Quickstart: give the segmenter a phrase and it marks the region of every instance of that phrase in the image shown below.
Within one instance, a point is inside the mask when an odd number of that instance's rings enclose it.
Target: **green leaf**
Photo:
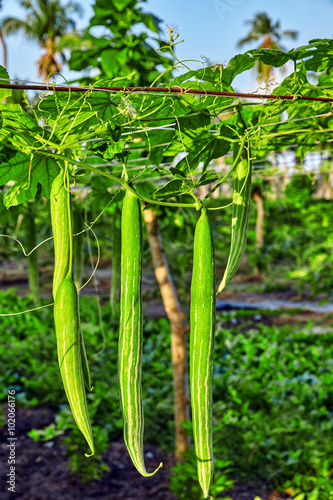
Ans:
[[[179,161],[177,168],[182,171],[188,176],[192,175],[197,169],[201,165],[204,173],[208,165],[211,160],[225,155],[230,149],[231,143],[220,136],[216,136],[208,132],[204,132],[200,134],[193,132],[187,131],[187,135],[182,137],[184,144],[179,140],[172,143],[170,147],[165,153],[167,155],[174,154],[175,148],[179,147],[179,152],[185,145],[188,154]]]
[[[213,88],[219,86],[218,90],[229,90],[232,82],[237,75],[252,68],[255,64],[256,60],[247,53],[237,55],[231,59],[226,67],[217,64],[195,70],[188,71],[176,77],[170,82],[170,86],[181,86],[185,88],[191,87],[192,88]]]
[[[10,83],[9,76],[7,71],[4,67],[0,66],[0,83],[4,84],[8,84]],[[10,96],[12,94],[12,90],[10,89],[0,89],[0,104],[2,103],[5,98]]]
[[[110,194],[109,190],[114,187],[114,182],[111,180],[102,176],[93,176],[90,181],[91,189],[91,194],[92,206],[93,210],[99,211],[104,209],[106,205],[110,202]]]
[[[219,175],[215,173],[209,172],[207,172],[203,174],[200,179],[199,182],[195,183],[195,186],[196,188],[204,185],[211,184],[219,180]]]
[[[281,50],[275,49],[269,49],[264,48],[262,49],[255,49],[247,51],[253,55],[254,60],[259,60],[263,63],[267,65],[276,67],[280,67],[288,62],[292,57],[292,53],[287,53]]]
[[[109,121],[113,116],[115,108],[117,108],[117,104],[115,103],[115,99],[113,93],[95,91],[88,97],[87,101],[92,107],[92,109],[96,112],[98,117],[104,121]]]
[[[124,154],[128,154],[130,152],[128,151],[123,152],[126,145],[126,141],[124,140],[120,140],[117,142],[115,142],[109,145],[106,151],[103,156],[105,160],[110,160],[114,158],[117,158],[117,155],[120,155],[121,158],[123,158]]]
[[[292,270],[287,273],[287,278],[295,279],[302,278],[306,277],[309,273],[308,269],[306,268],[302,268],[298,269]]]
[[[69,131],[77,128],[78,127],[82,128],[85,132],[93,124],[98,122],[98,118],[96,116],[96,112],[91,110],[82,111],[71,120],[65,124],[61,128],[61,135],[63,135]],[[60,135],[59,133],[58,131],[58,135]]]
[[[204,74],[204,72],[201,68],[200,70],[191,70],[180,75],[174,78],[170,83],[170,87],[175,87],[180,86],[187,87],[191,85],[195,79],[201,80]],[[188,85],[184,85],[187,81]]]
[[[210,118],[204,112],[200,114],[179,119],[179,127],[173,140],[165,152],[165,156],[172,156],[180,152],[188,154],[180,160],[177,165],[177,169],[183,172],[188,176],[192,175],[201,163],[204,173],[209,163],[212,159],[220,157],[226,154],[231,147],[231,143],[223,138],[232,136],[235,132],[224,124],[221,126],[221,135],[216,135],[208,131],[206,127],[210,122]]]
[[[180,170],[174,167],[170,167],[170,173],[171,171],[174,177],[174,178],[182,180],[186,178],[185,174]]]
[[[38,134],[43,135],[43,129],[34,121],[32,117],[25,112],[19,104],[7,103],[9,104],[0,104],[0,109],[3,122],[3,126],[0,132],[0,141],[5,137],[9,139],[11,142],[18,150],[23,149],[36,144],[36,135]]]
[[[0,165],[0,184],[5,184],[10,181],[14,181],[14,185],[9,189],[4,198],[4,203],[7,208],[18,205],[35,197],[38,184],[42,184],[42,192],[45,198],[49,198],[51,190],[52,182],[59,172],[59,167],[54,159],[35,155],[30,166],[30,155],[19,152],[7,162]]]
[[[115,13],[115,9],[120,12],[124,10],[127,6],[133,2],[133,0],[113,0],[111,4],[109,0],[98,0],[95,5],[94,7],[95,15],[97,18],[99,16],[103,18],[107,17],[107,16]]]
[[[230,86],[235,77],[239,74],[252,68],[255,64],[255,59],[247,53],[243,54],[239,54],[233,57],[229,62],[227,66],[223,71],[222,75],[223,79],[223,85]]]
[[[152,198],[154,199],[158,199],[162,200],[168,198],[179,195],[183,193],[183,189],[182,189],[184,182],[179,179],[173,179],[168,182],[162,187],[157,190],[152,194]]]
[[[294,52],[298,60],[304,60],[305,65],[307,70],[310,71],[321,72],[326,70],[331,72],[333,67],[332,57],[333,51],[333,40],[329,39],[315,39],[310,41],[308,45],[300,47],[289,53]]]
[[[117,106],[113,101],[113,96],[111,93],[99,91],[95,91],[88,95],[84,92],[80,93],[72,93],[71,95],[67,92],[61,92],[59,91],[47,96],[39,103],[38,108],[39,113],[47,119],[56,120],[61,112],[63,117],[70,116],[72,120],[76,113],[84,114],[84,120],[91,114],[90,116],[97,115],[102,119],[106,121],[109,120],[112,115],[112,107]]]
[[[152,14],[142,13],[141,17],[141,21],[147,28],[156,33],[158,33],[158,24],[159,23],[155,22],[160,20],[154,16],[150,15]]]
[[[110,47],[110,48],[103,51],[101,55],[101,66],[102,70],[106,76],[111,78],[115,75],[117,68],[121,69],[126,66],[129,58],[128,55],[129,48],[125,47],[121,50],[114,48]]]

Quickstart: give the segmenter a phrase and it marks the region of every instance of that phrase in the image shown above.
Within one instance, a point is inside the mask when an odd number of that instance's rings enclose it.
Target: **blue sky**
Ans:
[[[213,63],[225,63],[238,52],[255,47],[255,44],[247,46],[241,50],[236,46],[238,40],[246,35],[249,28],[244,22],[259,12],[267,12],[273,21],[280,20],[281,29],[297,30],[299,35],[297,41],[285,40],[283,42],[287,49],[305,44],[312,38],[331,38],[333,34],[333,0],[281,0],[273,2],[265,0],[175,0],[149,0],[143,5],[145,11],[153,13],[164,20],[164,24],[174,25],[179,33],[179,40],[184,38],[184,43],[177,45],[177,56],[181,59],[201,60],[201,56],[207,57]],[[37,71],[35,63],[40,54],[40,50],[35,42],[25,40],[21,34],[10,37],[7,41],[9,53],[8,58],[8,68],[10,76],[31,81],[38,81]],[[3,0],[3,8],[0,14],[0,19],[6,16],[24,17],[24,11],[19,9],[17,0]],[[85,13],[78,23],[79,28],[84,27],[91,16],[93,0],[80,0]],[[251,74],[237,82],[238,90],[246,91],[256,87],[254,74]],[[64,69],[65,76],[69,78],[73,76]],[[192,62],[189,66],[198,67],[198,63]],[[0,64],[2,61],[2,54],[0,48]]]

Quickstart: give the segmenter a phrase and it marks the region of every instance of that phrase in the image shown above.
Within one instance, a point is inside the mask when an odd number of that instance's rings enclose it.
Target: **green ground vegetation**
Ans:
[[[215,469],[212,493],[216,495],[229,488],[234,480],[252,481],[271,488],[292,491],[297,499],[326,500],[331,499],[333,439],[333,394],[331,380],[333,360],[332,348],[333,330],[328,327],[320,335],[313,324],[275,326],[273,320],[277,312],[238,311],[218,315],[214,372],[214,435]],[[94,391],[88,395],[90,412],[96,438],[97,455],[87,461],[82,453],[83,439],[76,427],[67,405],[57,364],[52,312],[51,308],[20,316],[1,318],[1,384],[4,400],[8,389],[16,389],[18,404],[28,406],[46,405],[57,410],[54,424],[45,429],[35,429],[30,432],[30,438],[46,440],[68,431],[65,439],[73,473],[81,475],[81,479],[85,481],[100,477],[106,468],[101,459],[101,454],[107,447],[110,440],[121,439],[122,427],[117,380],[117,320],[111,318],[109,305],[102,306],[102,320],[106,336],[102,338],[97,307],[90,296],[81,298],[81,319],[91,369]],[[146,443],[156,444],[168,451],[172,451],[173,421],[172,373],[169,351],[170,334],[167,320],[146,320],[144,326],[143,376]],[[189,449],[186,460],[174,468],[171,486],[179,499],[199,498],[193,448]],[[15,312],[33,305],[29,299],[18,300],[14,291],[0,293],[2,312]],[[191,436],[191,425],[187,421],[186,426]]]

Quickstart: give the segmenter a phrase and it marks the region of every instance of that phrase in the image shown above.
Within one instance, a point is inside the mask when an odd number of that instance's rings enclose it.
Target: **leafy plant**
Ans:
[[[286,188],[285,193],[288,199],[292,200],[293,203],[296,208],[307,208],[312,196],[316,189],[316,184],[315,180],[310,176],[296,176],[287,184]]]
[[[124,67],[133,54],[137,65],[135,74],[121,75],[102,83],[113,87],[63,91],[55,88],[27,112],[18,103],[4,102],[11,92],[8,88],[0,88],[1,113],[0,134],[0,184],[10,184],[3,197],[4,206],[8,208],[19,205],[35,197],[39,190],[48,199],[60,166],[75,182],[75,187],[91,188],[95,199],[101,196],[103,209],[115,199],[115,190],[122,189],[143,203],[164,206],[174,210],[189,209],[194,213],[208,206],[217,185],[221,185],[235,169],[239,158],[250,150],[244,144],[251,145],[251,156],[258,157],[296,145],[295,154],[301,159],[307,151],[318,149],[320,142],[329,143],[331,135],[332,60],[333,40],[312,40],[309,44],[286,52],[273,49],[261,49],[234,56],[226,66],[204,66],[194,71],[177,59],[174,49],[177,37],[170,29],[170,40],[159,48],[170,53],[176,64],[165,62],[168,71],[156,74],[156,65],[162,60],[151,58],[151,49],[143,44],[145,60],[134,48],[145,36],[137,38],[128,35],[126,52],[108,49],[109,40],[99,39],[93,56],[103,48],[107,50],[97,62],[103,64],[116,57],[119,64]],[[242,464],[240,474],[267,480],[268,484],[282,484],[294,473],[317,473],[316,458],[326,456],[332,449],[328,439],[311,454],[313,436],[321,436],[322,426],[330,428],[331,394],[322,384],[329,386],[328,374],[319,372],[319,366],[329,368],[330,362],[315,341],[311,346],[311,357],[304,348],[305,337],[279,331],[279,340],[274,329],[249,329],[241,337],[237,331],[227,339],[231,347],[227,353],[222,337],[230,333],[217,332],[216,374],[220,375],[214,387],[215,394],[222,394],[214,405],[215,439],[220,451],[217,458],[222,463]],[[113,390],[102,388],[115,386],[117,327],[109,318],[96,318],[89,327],[95,350],[93,354],[96,368],[96,397],[91,396],[91,416],[96,427],[101,426],[118,400],[106,401],[105,397]],[[280,99],[254,104],[237,102],[232,93],[235,78],[259,63],[279,67],[290,60],[295,70],[274,90]],[[4,374],[4,384],[26,384],[22,398],[35,405],[39,380],[27,380],[34,370],[50,383],[48,372],[40,373],[46,362],[38,351],[37,359]],[[96,24],[102,18],[120,17],[124,22],[123,33],[118,25],[118,40],[128,34],[128,21],[143,19],[141,9],[130,10],[131,1],[123,0],[108,8],[104,0],[99,0],[95,7]],[[298,247],[306,248],[306,234],[292,228],[288,243],[299,271],[305,260]],[[142,61],[149,81],[158,86],[160,78],[165,77],[167,88],[160,87],[151,92],[146,89],[128,89],[143,71]],[[170,393],[170,360],[163,366],[169,382],[156,382],[157,394],[148,390],[148,402],[160,402],[166,386]],[[216,172],[211,160],[227,155],[235,148],[239,150],[226,174]],[[40,335],[29,347],[31,356],[40,342],[48,360],[54,355]],[[108,435],[116,435],[119,430],[119,409],[113,415]],[[64,394],[56,399],[47,393],[50,384],[46,384],[39,400],[63,402]],[[17,350],[22,359],[25,355],[15,338],[5,355]],[[150,336],[165,347],[165,338],[154,329]],[[317,84],[308,83],[308,71],[320,73]],[[158,27],[151,16],[144,16],[145,26]],[[175,77],[170,73],[179,66],[187,71]],[[108,324],[109,335],[102,337],[99,327]],[[298,442],[301,437],[306,440],[303,453],[299,453]],[[8,73],[1,67],[0,74],[3,81],[9,82]],[[166,429],[154,424],[167,443]],[[323,262],[319,254],[310,264],[320,266]],[[23,345],[27,342],[27,333],[19,328]],[[161,358],[153,358],[153,370],[161,365]],[[197,191],[204,186],[210,186],[202,198]],[[156,403],[146,414],[156,417]],[[315,98],[310,110],[306,100]],[[114,370],[107,371],[111,358]],[[106,443],[101,437],[101,451]],[[221,98],[220,91],[230,92]],[[278,359],[283,354],[284,364]]]
[[[83,51],[79,48],[72,51],[69,63],[70,69],[80,71],[94,68],[98,71],[96,76],[84,76],[79,80],[84,84],[98,81],[102,78],[107,80],[131,74],[127,85],[147,85],[153,82],[160,74],[158,67],[160,65],[167,69],[172,61],[155,50],[156,43],[160,48],[162,45],[160,24],[162,20],[154,15],[143,11],[137,0],[122,0],[115,2],[109,2],[105,0],[97,0],[94,5],[94,15],[90,21],[90,25],[85,32],[82,41],[88,45],[87,50]],[[93,29],[98,26],[104,26],[103,36],[96,36]],[[142,26],[149,32],[142,31]],[[141,33],[137,32],[141,27]]]

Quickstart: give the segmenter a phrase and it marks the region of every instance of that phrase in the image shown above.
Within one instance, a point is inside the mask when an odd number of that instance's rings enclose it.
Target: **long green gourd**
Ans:
[[[231,242],[229,256],[226,268],[221,282],[217,291],[219,295],[236,272],[242,259],[246,247],[251,199],[251,175],[252,167],[250,157],[250,146],[247,142],[244,157],[240,159],[234,171],[233,179],[234,183],[232,218],[232,223]],[[239,146],[234,144],[233,151],[234,159],[237,155]]]
[[[79,317],[78,289],[70,279],[72,263],[72,224],[71,203],[68,178],[62,169],[52,184],[51,195],[51,217],[54,241],[55,264],[53,282],[53,294],[55,301],[55,308],[54,313],[57,339],[59,363],[66,394],[75,420],[81,422],[83,415],[86,420],[86,427],[90,428],[89,416],[86,410],[86,402],[83,383],[91,391],[91,385],[90,374]],[[75,355],[80,361],[80,368],[81,378],[77,378],[77,368],[72,359],[74,354],[63,359],[59,353],[59,343],[63,342],[62,337],[65,333],[65,326],[66,322],[71,335],[78,339],[73,344]],[[57,306],[59,290],[65,280],[67,284],[66,288],[69,292],[69,304],[67,309],[65,305]],[[74,310],[74,296],[68,281],[69,279],[76,289],[76,305]],[[72,374],[73,394],[69,385],[68,378],[64,379],[66,373]],[[75,318],[75,330],[71,330],[74,326],[69,325],[71,318]],[[76,399],[75,394],[77,383],[81,387]],[[64,311],[64,317],[60,319],[60,308]],[[59,331],[59,324],[62,325],[61,320],[65,321]],[[62,301],[65,294],[61,293]],[[81,431],[82,424],[78,425]],[[87,438],[89,446],[93,450]],[[82,399],[82,390],[84,395]]]
[[[54,244],[54,263],[53,286],[53,298],[56,299],[56,293],[60,284],[65,278],[71,269],[72,263],[70,262],[71,256],[72,221],[71,208],[71,203],[69,190],[69,186],[65,187],[65,175],[63,170],[61,169],[59,174],[54,180],[52,184],[50,200],[50,207]]]
[[[94,454],[94,447],[92,433],[86,399],[83,376],[80,342],[80,328],[78,302],[78,294],[76,286],[69,276],[61,282],[58,288],[55,301],[54,311],[54,315],[57,343],[58,358],[62,380],[68,401],[75,420],[80,430],[83,434],[91,450],[91,454]]]
[[[215,291],[215,266],[214,245],[206,210],[202,207],[200,216],[196,225],[194,240],[193,265],[193,270],[191,286],[190,327],[190,379],[193,431],[197,463],[198,478],[205,498],[208,497],[213,470],[212,429],[212,380],[216,308]]]
[[[56,299],[56,293],[60,284],[70,271],[72,266],[71,257],[72,233],[72,213],[71,200],[69,190],[69,185],[65,187],[65,177],[64,172],[61,168],[59,175],[54,179],[51,190],[50,202],[51,218],[54,241],[54,252],[55,258],[53,282],[53,298]],[[82,331],[80,326],[80,342],[84,381],[86,388],[90,391],[92,390],[90,373]]]
[[[73,238],[73,251],[74,267],[73,280],[76,285],[78,290],[81,286],[82,282],[83,260],[84,258],[83,247],[83,234],[79,234]],[[81,213],[78,207],[77,208],[74,203],[73,216],[73,229],[74,235],[82,231],[83,223]]]
[[[118,351],[118,372],[120,395],[124,421],[124,440],[134,465],[143,476],[152,476],[162,464],[152,474],[146,471],[143,454],[143,432],[144,424],[141,381],[142,351],[143,334],[142,325],[142,299],[141,295],[142,281],[142,224],[140,204],[138,198],[128,191],[124,198],[122,211],[121,230],[121,306],[120,327]]]

